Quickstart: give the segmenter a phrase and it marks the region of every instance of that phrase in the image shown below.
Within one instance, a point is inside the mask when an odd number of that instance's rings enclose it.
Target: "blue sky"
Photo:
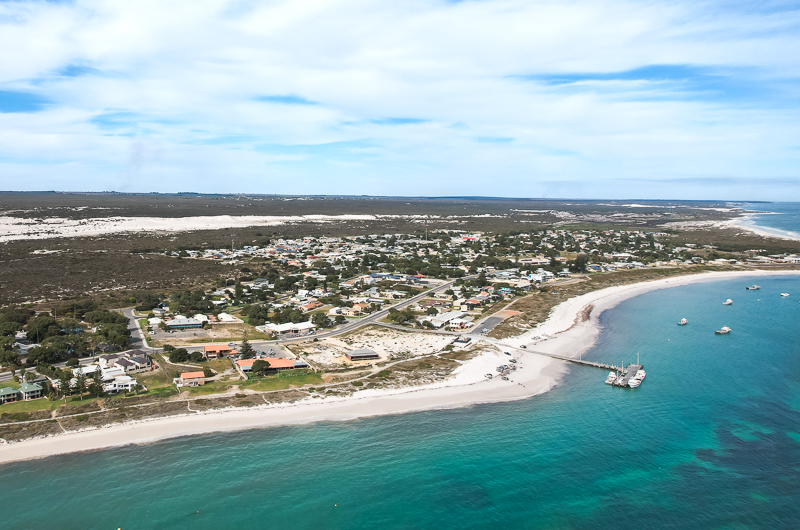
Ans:
[[[59,2],[0,0],[0,189],[160,191],[406,195],[481,195],[530,197],[800,200],[800,4],[796,2],[751,2],[466,0],[458,2],[431,0],[179,1],[173,2],[108,0]]]

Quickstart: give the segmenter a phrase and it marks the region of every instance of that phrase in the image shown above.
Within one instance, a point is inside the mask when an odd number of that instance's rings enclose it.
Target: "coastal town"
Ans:
[[[2,337],[0,394],[1,438],[9,440],[56,433],[71,422],[77,429],[125,420],[114,412],[124,402],[136,403],[143,415],[165,415],[164,404],[202,401],[208,408],[231,406],[231,395],[252,405],[288,400],[341,398],[369,390],[396,390],[457,380],[472,362],[482,367],[478,378],[511,381],[508,376],[520,366],[495,357],[504,346],[497,340],[535,329],[569,290],[617,284],[654,270],[660,275],[686,274],[692,271],[800,264],[795,254],[771,254],[759,249],[727,253],[714,246],[688,243],[668,232],[555,230],[491,233],[436,230],[428,233],[281,239],[257,246],[166,251],[174,259],[218,261],[221,278],[203,291],[137,292],[128,308],[103,307],[96,299],[52,300],[6,306],[0,314]],[[528,300],[545,303],[538,321],[526,312]],[[19,429],[23,423],[32,421],[37,429]],[[147,414],[147,403],[160,404]]]

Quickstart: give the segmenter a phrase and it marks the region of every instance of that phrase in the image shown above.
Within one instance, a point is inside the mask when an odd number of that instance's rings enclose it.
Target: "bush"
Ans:
[[[185,348],[178,348],[180,349],[175,349],[170,353],[169,358],[170,363],[180,363],[189,360],[190,356],[188,352]]]
[[[214,374],[214,372],[207,366],[203,368],[204,377],[212,377]]]
[[[200,362],[204,360],[205,359],[202,353],[198,351],[191,353],[190,357],[192,361],[196,362]]]
[[[173,346],[169,344],[167,344],[163,346],[163,350],[166,352],[171,352],[175,350],[176,348]]]
[[[77,367],[79,364],[79,360],[76,358],[71,358],[66,362],[66,366],[71,367]]]

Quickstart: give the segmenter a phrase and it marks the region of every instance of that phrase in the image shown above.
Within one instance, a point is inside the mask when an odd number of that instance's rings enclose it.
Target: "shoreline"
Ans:
[[[517,350],[518,369],[506,382],[499,378],[485,379],[482,374],[508,359],[501,351],[502,346],[518,347],[524,343],[533,350],[576,358],[594,345],[600,332],[599,315],[623,301],[648,292],[695,283],[725,280],[736,277],[780,276],[799,275],[800,271],[726,271],[687,275],[607,288],[568,299],[554,307],[546,321],[518,336],[502,340],[482,339],[487,346],[477,357],[466,362],[445,380],[425,386],[383,390],[363,390],[344,398],[328,398],[323,401],[309,397],[295,403],[272,405],[249,409],[227,409],[142,420],[10,443],[0,445],[0,464],[82,451],[97,450],[133,444],[140,445],[177,437],[325,421],[345,421],[353,419],[431,410],[467,407],[481,404],[512,401],[530,398],[548,391],[560,383],[563,376],[568,370],[567,363],[526,350]],[[588,306],[592,306],[588,319],[580,320]]]
[[[793,232],[757,225],[754,218],[758,215],[778,215],[772,212],[755,212],[749,211],[743,216],[723,222],[722,225],[728,227],[741,229],[762,237],[776,238],[785,240],[796,241],[800,241],[800,234]]]

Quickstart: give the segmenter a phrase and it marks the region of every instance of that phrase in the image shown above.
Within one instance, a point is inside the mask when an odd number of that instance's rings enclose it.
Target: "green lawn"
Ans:
[[[29,412],[44,410],[55,410],[65,403],[63,399],[55,401],[51,401],[45,398],[28,401],[21,401],[0,405],[0,413]],[[68,397],[67,406],[86,405],[95,399],[84,396],[83,402],[76,396]]]
[[[7,381],[5,382],[0,382],[0,388],[10,387],[15,388],[20,388],[21,384],[13,381]]]

